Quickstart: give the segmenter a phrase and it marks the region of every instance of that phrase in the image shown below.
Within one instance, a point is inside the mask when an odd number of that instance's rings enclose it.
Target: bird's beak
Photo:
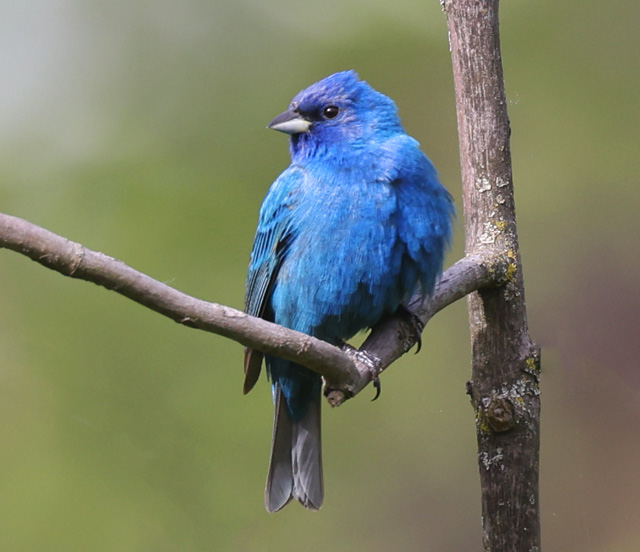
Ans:
[[[311,122],[304,118],[298,113],[290,108],[276,117],[267,125],[267,128],[282,132],[291,135],[309,132]]]

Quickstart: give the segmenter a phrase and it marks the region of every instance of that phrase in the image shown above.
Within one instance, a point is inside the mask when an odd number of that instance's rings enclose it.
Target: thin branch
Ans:
[[[359,377],[353,363],[339,348],[309,336],[248,315],[232,308],[196,299],[133,269],[124,263],[114,258],[87,248],[22,219],[0,213],[0,246],[25,255],[35,261],[66,276],[88,281],[114,291],[183,325],[230,338],[248,347],[256,348],[273,355],[297,361],[319,372],[329,379],[340,381]]]
[[[309,336],[248,315],[232,308],[196,299],[133,269],[115,258],[94,251],[17,217],[0,213],[0,246],[25,255],[35,261],[66,276],[89,281],[116,292],[181,324],[230,338],[245,346],[300,363],[323,375],[331,392],[330,401],[335,407],[360,392],[371,380],[374,372],[379,373],[413,346],[417,337],[413,327],[404,317],[396,316],[386,319],[373,330],[362,348],[362,353],[356,355]],[[472,291],[499,281],[504,274],[504,260],[470,256],[459,261],[444,273],[431,301],[425,302],[418,298],[410,306],[425,324],[437,312]]]

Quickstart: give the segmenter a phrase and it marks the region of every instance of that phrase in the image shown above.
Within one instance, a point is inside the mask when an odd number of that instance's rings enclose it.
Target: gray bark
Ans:
[[[467,388],[475,413],[481,486],[484,550],[498,552],[540,552],[540,532],[538,486],[539,462],[540,402],[539,390],[540,350],[529,338],[526,314],[523,276],[517,236],[509,140],[510,130],[503,79],[498,26],[498,0],[447,0],[443,4],[448,23],[456,98],[463,188],[463,204],[465,215],[466,255],[503,256],[508,259],[505,285],[483,288],[467,296],[472,348],[472,374]]]

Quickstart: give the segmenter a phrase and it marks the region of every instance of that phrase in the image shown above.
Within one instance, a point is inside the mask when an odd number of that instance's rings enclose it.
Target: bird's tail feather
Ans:
[[[321,450],[321,440],[320,393],[312,400],[303,418],[299,421],[292,421],[279,387],[276,394],[275,413],[271,457],[265,492],[265,507],[270,512],[276,512],[285,506],[292,498],[296,498],[302,505],[311,510],[317,510],[321,507],[324,495]]]

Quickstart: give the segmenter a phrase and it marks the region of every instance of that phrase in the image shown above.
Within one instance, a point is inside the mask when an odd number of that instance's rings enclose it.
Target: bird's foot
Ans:
[[[381,387],[379,375],[380,372],[379,367],[380,360],[364,351],[357,349],[345,342],[342,342],[339,347],[358,364],[364,366],[370,374],[373,385],[376,390],[376,393],[372,401],[376,400],[380,395],[381,391]]]
[[[421,350],[422,344],[421,335],[425,326],[424,322],[415,314],[404,305],[400,304],[396,311],[396,314],[404,319],[410,327],[410,328],[413,333],[414,340],[417,346],[415,354],[416,354]]]

